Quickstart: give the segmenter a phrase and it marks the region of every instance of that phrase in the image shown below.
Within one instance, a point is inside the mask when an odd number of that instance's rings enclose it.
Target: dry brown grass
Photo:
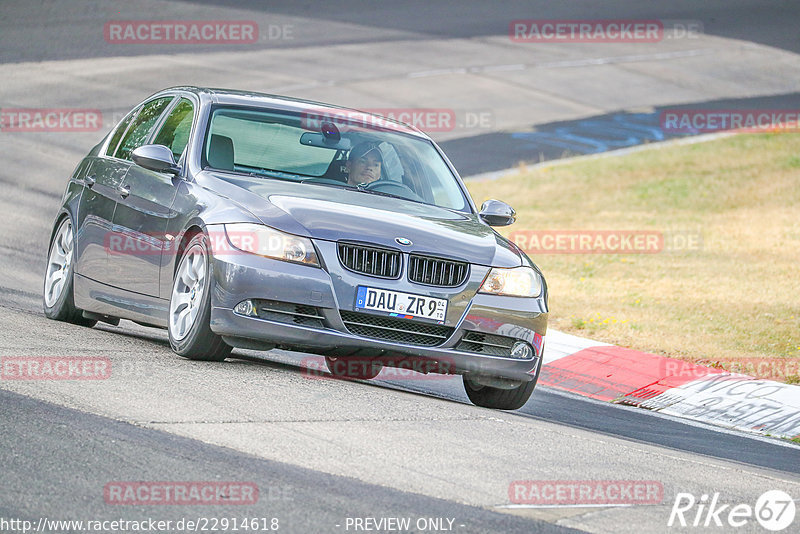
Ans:
[[[507,201],[518,211],[518,223],[499,230],[505,235],[521,230],[647,230],[702,233],[701,250],[622,255],[540,254],[531,256],[544,272],[550,289],[551,326],[560,330],[624,346],[707,364],[747,358],[800,358],[800,135],[792,134],[739,135],[714,141],[542,168],[493,181],[468,182],[468,187],[478,204],[490,197]]]

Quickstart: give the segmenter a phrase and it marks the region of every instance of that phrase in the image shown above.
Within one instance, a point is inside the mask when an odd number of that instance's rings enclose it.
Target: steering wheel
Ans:
[[[404,184],[399,182],[384,180],[377,180],[366,185],[365,189],[373,191],[385,193],[416,201],[424,202],[424,199],[410,188]]]

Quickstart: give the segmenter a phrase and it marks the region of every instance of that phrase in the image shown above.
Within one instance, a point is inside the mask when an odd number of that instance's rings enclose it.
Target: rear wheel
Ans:
[[[189,359],[211,361],[221,361],[230,355],[232,348],[210,329],[211,287],[211,274],[207,238],[201,233],[193,237],[186,246],[175,275],[170,299],[168,328],[170,344],[174,352]]]
[[[372,360],[355,357],[348,358],[325,356],[326,363],[329,370],[334,376],[344,378],[369,380],[375,378],[382,370],[382,364],[376,360]]]
[[[49,318],[89,327],[94,326],[98,321],[84,318],[80,309],[76,308],[74,302],[73,285],[74,287],[73,272],[75,236],[71,218],[67,216],[60,221],[49,248],[47,267],[44,280],[43,297],[43,307],[45,315]]]

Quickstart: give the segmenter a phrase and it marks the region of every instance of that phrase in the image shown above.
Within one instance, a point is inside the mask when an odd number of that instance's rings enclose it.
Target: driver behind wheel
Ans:
[[[362,142],[357,144],[350,150],[346,165],[346,169],[348,176],[348,184],[354,186],[365,185],[375,181],[381,178],[383,161],[382,154],[378,143],[374,142]]]
[[[365,186],[381,179],[401,183],[403,179],[403,166],[399,156],[394,146],[389,142],[365,141],[357,144],[351,149],[345,167],[348,174],[348,184],[355,186]]]

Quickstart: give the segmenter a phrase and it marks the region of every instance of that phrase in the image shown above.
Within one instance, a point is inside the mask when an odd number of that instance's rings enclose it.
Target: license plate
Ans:
[[[444,322],[448,301],[444,299],[429,297],[413,294],[363,286],[359,286],[357,292],[355,310],[373,310],[387,312],[390,316],[409,319],[414,318],[421,318],[435,320],[439,322]]]

